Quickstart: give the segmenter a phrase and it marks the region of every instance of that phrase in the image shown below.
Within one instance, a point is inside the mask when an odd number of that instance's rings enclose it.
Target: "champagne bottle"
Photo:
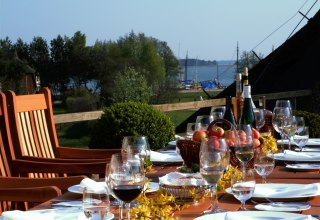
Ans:
[[[243,92],[244,98],[243,106],[242,110],[242,114],[239,121],[239,124],[251,124],[252,127],[256,128],[256,124],[255,117],[252,104],[251,91],[251,86],[249,85],[245,85],[244,88]]]
[[[231,96],[227,96],[226,99],[226,108],[224,116],[224,119],[229,121],[230,122],[235,126],[236,126],[236,122],[233,112],[232,107],[233,109],[232,105],[232,101]]]
[[[271,111],[266,109],[266,97],[264,96],[260,96],[259,99],[259,108],[264,110],[265,114],[265,122],[264,126],[260,128],[260,132],[263,133],[272,133],[270,134],[274,135],[274,129],[272,123],[272,113]]]
[[[233,100],[233,111],[236,122],[238,123],[241,115],[241,111],[243,102],[242,95],[242,75],[241,73],[237,73],[236,78],[236,95]]]

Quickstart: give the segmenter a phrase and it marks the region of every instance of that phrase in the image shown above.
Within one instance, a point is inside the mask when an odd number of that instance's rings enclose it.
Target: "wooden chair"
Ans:
[[[50,181],[53,179],[35,179],[23,177],[12,177],[11,169],[12,167],[10,156],[10,153],[7,158],[7,152],[4,145],[8,145],[8,141],[9,139],[6,132],[7,126],[7,118],[4,117],[3,100],[4,99],[0,99],[0,214],[4,211],[15,209],[25,210],[32,207],[37,204],[48,200],[61,194],[61,190],[55,185],[65,188],[72,185],[78,184],[84,177],[82,176],[55,179],[54,181]]]
[[[33,170],[32,176],[37,177],[54,177],[58,175],[75,174],[104,174],[106,162],[109,162],[112,154],[120,151],[120,149],[97,150],[89,149],[82,149],[63,147],[59,146],[54,122],[51,98],[51,91],[47,88],[43,88],[42,93],[29,95],[22,95],[18,96],[12,91],[6,92],[7,106],[12,144],[10,148],[11,155],[15,168],[15,175],[20,175],[28,171]],[[25,164],[26,161],[31,161],[34,163]],[[34,173],[42,173],[40,176]]]

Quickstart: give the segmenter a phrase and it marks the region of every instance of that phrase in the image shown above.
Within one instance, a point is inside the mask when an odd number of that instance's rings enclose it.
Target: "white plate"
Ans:
[[[151,162],[160,164],[175,163],[182,163],[183,161],[182,157],[175,152],[169,151],[168,152],[164,151],[159,152],[153,151],[151,151],[150,158]]]
[[[319,183],[311,184],[298,184],[272,183],[269,183],[265,184],[256,184],[256,185],[252,198],[263,199],[268,198],[272,200],[273,199],[278,199],[276,200],[283,199],[298,199],[312,197],[319,195],[320,195],[320,185]],[[231,188],[227,188],[226,191],[227,193],[232,194]]]
[[[175,146],[176,145],[176,141],[171,141],[167,143],[169,144],[167,145],[174,145]]]
[[[255,206],[256,209],[266,211],[283,211],[294,212],[306,210],[310,209],[311,207],[308,203],[302,202],[274,202],[270,203],[262,203]]]
[[[320,170],[320,164],[303,163],[302,163],[298,163],[294,164],[288,164],[287,163],[286,168],[298,170]]]
[[[231,212],[230,213],[230,218],[226,218],[226,214],[230,212],[213,214],[204,215],[196,218],[194,219],[197,220],[213,220],[211,219],[218,220],[235,219],[239,220],[246,219],[266,220],[266,219],[287,220],[296,220],[307,219],[307,218],[307,215],[293,213],[283,212],[260,211],[259,211],[240,211],[236,212]],[[316,220],[316,218],[310,217],[312,218],[308,218],[308,219],[312,219]]]
[[[83,192],[83,190],[79,183],[78,185],[74,185],[69,187],[68,190],[70,192],[76,193],[78,194],[82,194]],[[154,192],[158,190],[159,190],[159,184],[155,182],[151,182],[148,184],[149,188],[146,192],[149,193]],[[99,184],[101,184],[105,186],[105,182],[99,182]]]
[[[109,212],[106,217],[105,220],[110,220],[114,218],[114,214]],[[79,214],[79,215],[77,220],[89,220],[85,217],[84,213],[83,213]],[[100,220],[101,218],[97,216],[98,217],[90,218],[93,220]]]
[[[307,161],[311,162],[320,161],[320,152],[299,152],[291,151],[290,154],[284,153],[280,153],[274,154],[274,158],[277,160],[284,161],[304,161],[308,162]]]

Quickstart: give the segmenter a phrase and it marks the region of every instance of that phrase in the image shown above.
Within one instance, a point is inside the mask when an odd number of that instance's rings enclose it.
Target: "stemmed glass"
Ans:
[[[250,124],[239,124],[238,130],[238,134],[239,138],[237,146],[234,148],[236,157],[237,157],[240,162],[241,160],[243,167],[244,172],[246,168],[248,162],[253,158],[254,154],[253,137],[252,128]]]
[[[300,116],[294,116],[297,124],[297,133],[301,132],[305,126],[305,122],[304,117]]]
[[[277,100],[275,106],[275,107],[284,108],[288,108],[292,109],[292,106],[290,100]]]
[[[241,206],[240,211],[245,211],[246,210],[245,206],[245,202],[249,199],[250,199],[254,191],[256,183],[253,170],[249,169],[244,171],[241,176],[234,174],[231,177],[231,189],[232,193],[236,199],[237,199],[241,202]]]
[[[106,217],[109,211],[110,205],[109,196],[106,190],[102,191],[96,191],[96,190],[85,187],[83,190],[83,198],[82,202],[84,214],[86,218],[90,220],[97,219],[103,220],[107,218]]]
[[[115,197],[121,201],[120,208],[120,219],[130,219],[130,203],[137,198],[142,191],[144,187],[145,177],[143,162],[140,156],[136,154],[128,154],[123,152],[120,154],[113,154],[111,158],[110,166],[109,179],[108,177],[110,189]],[[122,201],[126,209],[126,214],[124,218],[123,211],[123,206]]]
[[[304,146],[305,146],[309,139],[309,130],[308,126],[306,126],[301,130],[299,132],[298,128],[296,133],[293,137],[293,140],[295,144],[299,147],[300,151],[302,151]]]
[[[284,135],[288,138],[288,149],[291,150],[291,140],[294,134],[296,133],[297,129],[297,124],[294,116],[290,116],[292,117],[285,117],[283,120],[282,131]]]
[[[210,214],[220,212],[224,212],[225,210],[220,209],[218,205],[218,200],[216,197],[216,187],[219,180],[227,168],[228,167],[230,158],[229,153],[228,146],[224,138],[220,138],[210,137],[208,141],[204,140],[202,141],[200,151],[200,173],[202,177],[210,187],[211,197],[211,209],[204,211],[204,214]]]
[[[284,134],[282,129],[283,127],[284,119],[290,117],[292,117],[292,109],[288,107],[276,107],[273,109],[272,118],[272,123],[275,130],[279,133],[280,133],[281,137],[281,145],[283,149],[283,144]]]
[[[275,164],[275,162],[273,154],[271,151],[268,152],[264,152],[261,148],[260,150],[255,152],[254,159],[254,166],[255,170],[262,178],[262,183],[267,183],[266,178],[269,174],[271,174],[274,168]]]
[[[264,109],[258,108],[259,109],[254,109],[255,118],[256,122],[256,127],[258,131],[264,126],[265,122],[265,113]]]
[[[122,145],[122,152],[134,154],[139,154],[141,158],[146,159],[150,159],[150,148],[147,137],[145,136],[126,136],[123,138]]]

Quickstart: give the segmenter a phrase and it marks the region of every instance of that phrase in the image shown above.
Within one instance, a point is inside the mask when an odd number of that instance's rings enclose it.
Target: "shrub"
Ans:
[[[309,126],[309,132],[310,138],[319,138],[320,136],[320,115],[315,113],[311,113],[306,111],[301,111],[295,110],[294,113],[294,115],[298,116],[302,116],[304,117],[306,126]]]
[[[95,148],[99,149],[104,148],[120,148],[123,136],[136,135],[142,135],[147,136],[151,149],[155,150],[163,147],[174,138],[175,130],[174,125],[168,116],[164,113],[145,103],[129,102],[124,102],[120,103],[117,103],[103,109],[104,112],[99,120],[98,119],[92,131],[90,143],[89,144],[89,148]]]

